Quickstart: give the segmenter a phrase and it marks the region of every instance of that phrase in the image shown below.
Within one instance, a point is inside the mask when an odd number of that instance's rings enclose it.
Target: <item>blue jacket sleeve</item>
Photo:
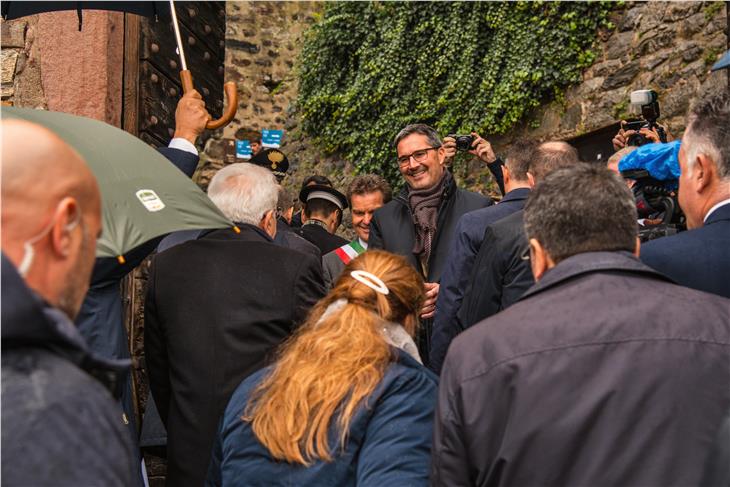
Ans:
[[[455,241],[441,278],[439,295],[437,301],[432,336],[429,367],[439,375],[449,345],[455,336],[462,330],[459,326],[457,319],[457,314],[462,302],[464,289],[468,283],[471,268],[475,259],[477,250],[468,233],[468,214],[461,217],[457,224]]]
[[[389,486],[410,487],[428,485],[434,412],[437,395],[437,384],[432,374],[421,373],[402,377],[396,380],[384,396],[380,397],[368,425],[363,446],[360,452],[357,468],[357,485]]]
[[[156,149],[174,165],[189,177],[192,177],[197,167],[199,159],[199,156],[183,150],[167,147],[161,147]]]

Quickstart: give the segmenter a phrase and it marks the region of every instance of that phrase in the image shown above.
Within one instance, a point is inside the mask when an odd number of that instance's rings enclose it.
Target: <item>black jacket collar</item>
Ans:
[[[518,188],[508,192],[500,201],[500,203],[504,202],[524,200],[527,199],[530,193],[530,188]]]
[[[207,232],[198,238],[209,238],[223,240],[236,240],[259,241],[273,242],[273,239],[262,229],[258,226],[246,223],[234,222],[240,233],[235,232],[235,230],[231,228],[218,229]]]
[[[622,251],[616,252],[588,252],[575,255],[564,260],[551,269],[547,271],[537,283],[527,290],[520,300],[534,295],[561,284],[568,280],[580,275],[596,272],[607,271],[617,271],[638,274],[669,282],[674,281],[647,266],[628,252]]]
[[[74,324],[64,313],[50,305],[28,287],[20,276],[12,263],[2,253],[2,298],[1,321],[2,350],[7,351],[22,348],[41,348],[49,350],[80,367],[101,381],[114,392],[118,392],[120,374],[125,373],[130,364],[130,360],[110,360],[95,355],[91,352]]]

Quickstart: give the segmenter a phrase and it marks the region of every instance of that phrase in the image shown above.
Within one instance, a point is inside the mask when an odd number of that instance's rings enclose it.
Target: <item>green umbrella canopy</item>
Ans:
[[[97,257],[119,257],[155,237],[179,230],[233,227],[233,223],[229,221],[201,190],[184,174],[153,148],[130,134],[109,124],[88,118],[56,112],[3,106],[1,114],[3,119],[22,119],[48,128],[75,149],[84,159],[96,177],[101,191],[103,228],[101,236],[97,243]]]

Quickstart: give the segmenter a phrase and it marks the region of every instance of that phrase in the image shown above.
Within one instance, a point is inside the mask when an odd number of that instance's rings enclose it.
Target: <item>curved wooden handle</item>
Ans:
[[[215,120],[211,120],[206,124],[206,128],[210,130],[216,129],[225,126],[232,120],[236,113],[238,104],[237,101],[237,85],[233,82],[230,81],[224,84],[224,90],[227,101],[226,109],[221,118]]]
[[[206,125],[206,129],[213,130],[225,126],[232,120],[236,113],[238,104],[237,87],[234,82],[228,82],[223,86],[227,101],[226,109],[221,118],[208,121]],[[180,76],[183,92],[186,93],[194,88],[192,76],[191,72],[188,70],[181,70]]]

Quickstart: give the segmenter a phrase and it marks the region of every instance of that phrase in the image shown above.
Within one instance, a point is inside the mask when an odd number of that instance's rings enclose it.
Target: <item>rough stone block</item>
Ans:
[[[642,63],[643,69],[648,71],[652,71],[660,65],[670,57],[670,53],[665,51],[666,52],[660,52],[654,55],[648,56],[642,59]]]
[[[626,11],[626,13],[622,20],[618,24],[618,28],[620,32],[633,31],[639,24],[641,20],[642,14],[644,9],[639,7],[635,7]]]
[[[1,25],[1,40],[3,49],[10,48],[21,48],[25,47],[25,35],[27,24],[27,22],[22,20],[17,20],[13,21],[4,21]]]
[[[14,79],[16,65],[18,57],[18,51],[14,49],[4,49],[0,52],[1,66],[1,80],[2,84],[12,84]]]
[[[593,75],[596,77],[604,77],[613,73],[620,68],[621,64],[620,60],[613,59],[612,59],[593,65]]]
[[[640,64],[638,60],[635,60],[620,68],[612,74],[605,78],[602,89],[607,90],[611,90],[628,84],[638,73],[640,69]]]
[[[633,42],[634,36],[634,32],[623,32],[614,36],[609,40],[606,54],[608,59],[617,59],[628,52],[629,52]]]
[[[667,9],[663,19],[666,22],[675,22],[689,17],[699,11],[703,2],[687,1],[685,2],[671,2],[669,8]]]
[[[681,23],[680,30],[680,35],[686,38],[690,37],[699,32],[707,25],[708,21],[707,17],[704,13],[700,12],[693,15]]]
[[[689,42],[678,46],[677,51],[681,52],[682,58],[685,62],[690,62],[699,58],[702,53],[703,49],[694,42]]]
[[[676,30],[669,30],[665,31],[656,31],[656,33],[647,33],[639,42],[633,52],[637,55],[644,56],[669,47],[673,44],[676,34]]]

